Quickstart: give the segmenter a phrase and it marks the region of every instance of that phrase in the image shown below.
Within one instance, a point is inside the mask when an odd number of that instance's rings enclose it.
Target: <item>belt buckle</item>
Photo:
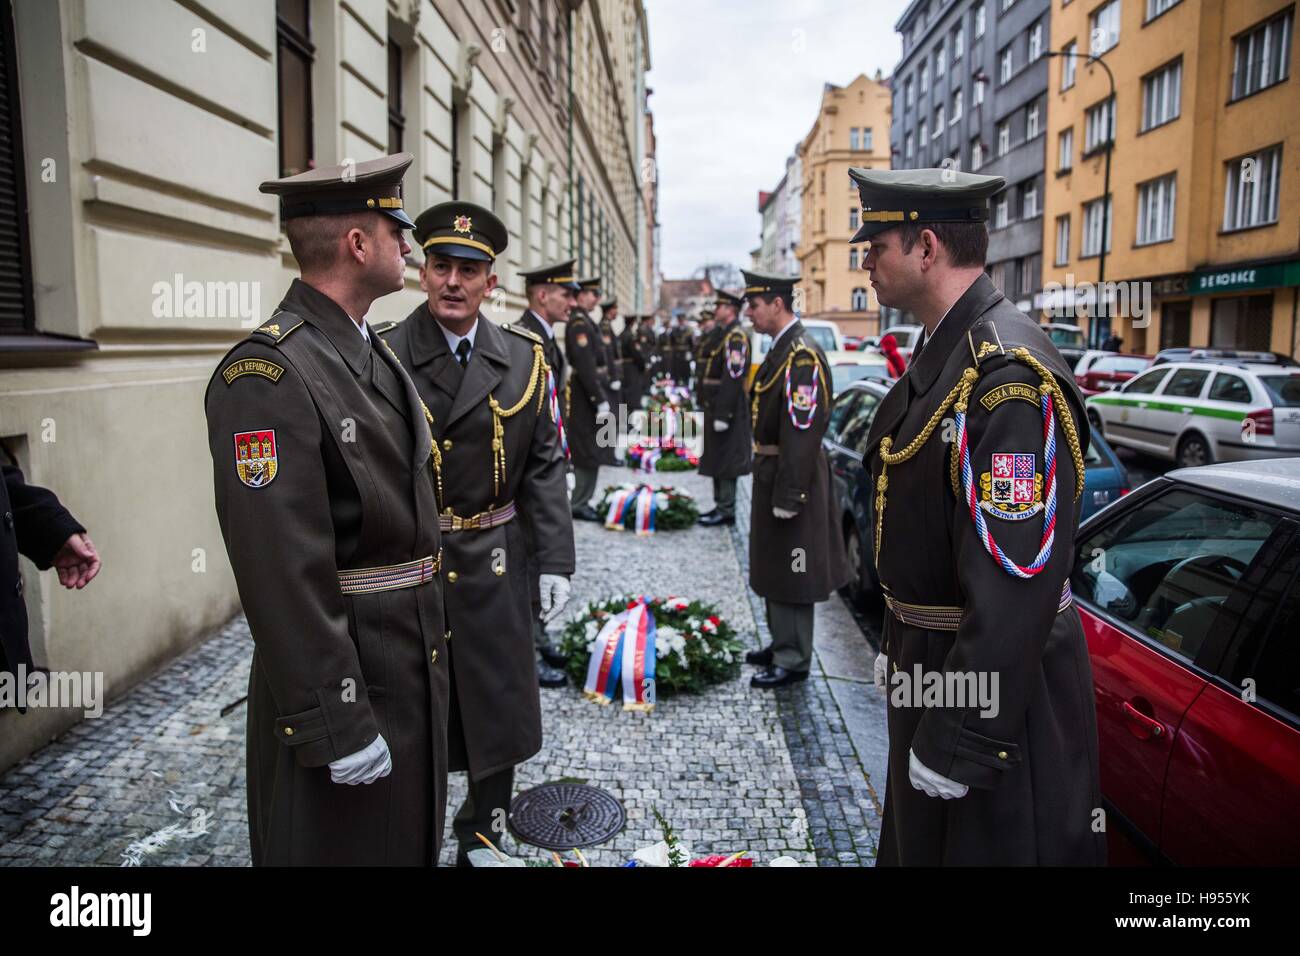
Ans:
[[[462,521],[462,525],[465,530],[479,530],[481,527],[482,514],[477,514]]]
[[[463,519],[459,516],[453,514],[450,517],[451,526],[449,530],[455,532],[462,530],[463,526]]]

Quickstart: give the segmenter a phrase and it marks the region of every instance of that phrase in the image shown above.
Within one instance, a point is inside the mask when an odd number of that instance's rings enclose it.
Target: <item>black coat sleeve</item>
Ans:
[[[30,559],[42,570],[48,569],[57,553],[70,536],[87,531],[59,501],[54,492],[38,486],[27,484],[20,469],[14,465],[3,464],[3,476],[12,512],[18,550]]]
[[[595,350],[605,348],[598,333],[593,335],[586,322],[570,321],[566,327],[565,349],[571,369],[570,375],[578,377],[594,408],[608,399],[605,389],[606,378],[600,374]]]

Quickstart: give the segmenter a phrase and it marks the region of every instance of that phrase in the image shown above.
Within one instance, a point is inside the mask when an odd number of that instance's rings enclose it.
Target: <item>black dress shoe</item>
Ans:
[[[764,667],[770,667],[773,662],[773,651],[771,646],[758,650],[752,650],[747,652],[745,657],[746,663],[757,666]]]
[[[702,516],[699,520],[699,524],[705,526],[734,526],[735,522],[735,515],[725,515],[716,511],[708,515]]]
[[[717,514],[718,509],[715,507],[704,513],[699,516],[701,519],[710,517]]]
[[[539,652],[544,661],[553,667],[562,668],[566,665],[569,659],[567,655],[561,652],[551,642],[546,642],[538,646]]]
[[[584,505],[572,512],[572,516],[574,520],[579,520],[599,522],[603,520],[599,514],[589,505]]]
[[[555,688],[567,686],[567,674],[563,671],[551,666],[543,660],[538,662],[537,666],[539,686],[546,688]]]
[[[466,853],[458,852],[455,863],[455,867],[474,868]]]
[[[773,664],[751,678],[750,686],[758,688],[769,689],[789,685],[807,679],[809,671],[791,671]]]

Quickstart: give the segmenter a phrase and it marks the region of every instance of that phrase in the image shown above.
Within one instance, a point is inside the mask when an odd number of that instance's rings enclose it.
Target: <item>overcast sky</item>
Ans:
[[[847,84],[861,72],[873,77],[877,68],[887,77],[901,55],[901,40],[892,29],[908,0],[647,0],[652,68],[648,76],[657,141],[663,276],[682,279],[706,262],[726,261],[745,268],[761,234],[756,194],[773,188],[783,175],[785,159],[814,122],[824,83]]]

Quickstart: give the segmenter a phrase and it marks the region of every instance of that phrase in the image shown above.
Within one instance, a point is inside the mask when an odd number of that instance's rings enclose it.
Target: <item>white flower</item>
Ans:
[[[654,499],[655,505],[657,509],[665,509],[669,507],[669,495],[659,492],[655,494]]]
[[[587,654],[593,653],[596,645],[596,640],[593,638],[587,642],[586,647]]]
[[[693,631],[697,631],[700,629],[701,623],[700,619],[692,617],[687,620],[688,627]]]
[[[701,630],[711,634],[716,632],[717,628],[712,621],[706,620],[701,624]]]
[[[599,629],[597,622],[593,620],[589,620],[585,623],[584,630],[584,636],[590,641],[594,641],[598,633]]]

